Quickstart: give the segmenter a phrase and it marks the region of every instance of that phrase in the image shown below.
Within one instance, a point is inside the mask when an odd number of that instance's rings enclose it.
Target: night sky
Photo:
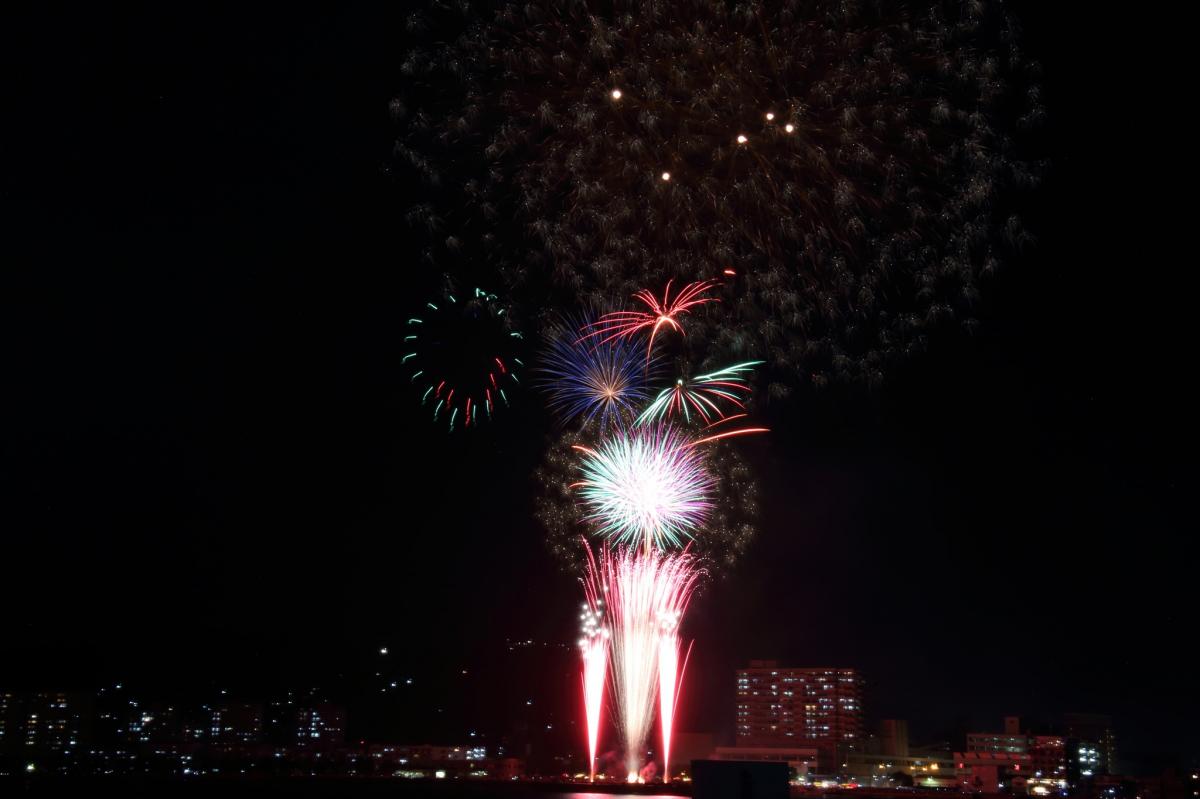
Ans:
[[[551,426],[538,397],[527,392],[515,413],[479,434],[449,437],[415,412],[399,362],[402,320],[424,268],[401,215],[419,191],[386,175],[395,132],[387,105],[401,84],[402,8],[388,15],[186,15],[174,6],[122,15],[92,10],[20,20],[0,33],[4,74],[2,320],[4,423],[0,430],[0,596],[7,620],[0,641],[0,687],[91,687],[118,678],[185,696],[217,684],[251,695],[301,681],[363,685],[385,644],[394,667],[447,685],[437,700],[455,722],[428,720],[415,709],[396,722],[397,736],[470,723],[477,712],[503,717],[504,685],[486,672],[510,639],[572,644],[579,590],[546,553],[532,515],[532,476]],[[765,518],[743,562],[696,601],[685,628],[697,639],[679,728],[732,732],[733,668],[751,658],[862,669],[868,716],[908,718],[917,742],[999,727],[1001,714],[1112,713],[1122,754],[1197,751],[1195,660],[1184,656],[1195,633],[1186,472],[1190,304],[1179,275],[1191,268],[1162,230],[1174,225],[1154,182],[1181,169],[1167,163],[1175,143],[1142,77],[1158,63],[1140,39],[1162,22],[1026,2],[1017,5],[1031,52],[1044,63],[1052,169],[1028,220],[1038,242],[991,284],[976,335],[949,330],[876,390],[840,387],[802,392],[762,411],[773,432],[742,447],[760,476]],[[469,667],[473,688],[459,691],[445,677]],[[531,659],[533,673],[552,682],[562,673]]]

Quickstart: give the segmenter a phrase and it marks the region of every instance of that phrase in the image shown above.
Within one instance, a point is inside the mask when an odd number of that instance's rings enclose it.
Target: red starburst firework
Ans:
[[[580,341],[599,338],[598,344],[603,344],[622,337],[632,337],[642,330],[650,329],[647,358],[649,358],[657,332],[665,325],[685,335],[684,329],[677,318],[694,307],[716,301],[716,298],[701,296],[715,285],[715,281],[707,280],[687,284],[672,298],[670,293],[672,281],[668,280],[661,299],[648,290],[643,289],[635,294],[634,298],[647,306],[650,311],[620,311],[606,314],[596,322],[584,327]]]

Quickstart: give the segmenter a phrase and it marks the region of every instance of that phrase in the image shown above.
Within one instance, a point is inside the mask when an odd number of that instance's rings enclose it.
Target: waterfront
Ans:
[[[449,799],[454,796],[472,799],[598,799],[605,797],[637,797],[641,799],[664,799],[690,795],[689,786],[580,786],[529,781],[514,782],[438,780],[350,779],[321,778],[309,779],[182,779],[72,778],[43,777],[36,779],[0,780],[0,794],[7,796],[113,795],[128,799],[167,796],[198,797],[219,796],[223,799],[240,799],[244,797],[284,796],[302,799],[347,799],[351,797],[371,797],[394,796],[404,799]]]

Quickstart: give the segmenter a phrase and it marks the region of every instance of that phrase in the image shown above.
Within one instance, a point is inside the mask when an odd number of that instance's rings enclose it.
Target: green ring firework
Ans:
[[[519,355],[522,345],[521,333],[511,328],[505,308],[497,295],[476,288],[462,298],[449,291],[436,301],[427,302],[422,312],[407,319],[404,339],[405,349],[401,361],[410,371],[410,381],[417,391],[421,405],[430,411],[435,421],[446,424],[449,431],[470,428],[492,418],[499,408],[509,405],[511,392],[521,384],[517,373],[525,367]]]

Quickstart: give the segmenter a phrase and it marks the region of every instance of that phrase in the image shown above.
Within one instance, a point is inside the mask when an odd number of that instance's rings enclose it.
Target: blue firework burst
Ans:
[[[631,421],[640,411],[649,396],[648,385],[656,365],[653,359],[648,363],[638,341],[626,338],[610,340],[600,344],[579,340],[581,325],[565,321],[552,329],[549,345],[542,357],[539,385],[548,397],[548,404],[564,424],[580,418],[585,424],[596,423],[603,429]]]

